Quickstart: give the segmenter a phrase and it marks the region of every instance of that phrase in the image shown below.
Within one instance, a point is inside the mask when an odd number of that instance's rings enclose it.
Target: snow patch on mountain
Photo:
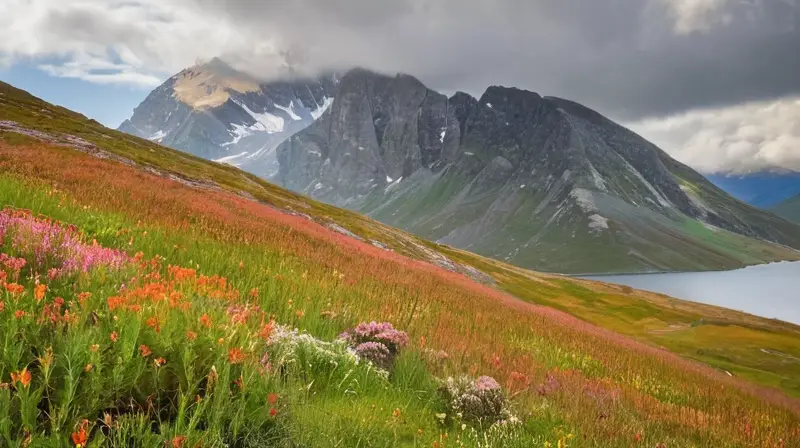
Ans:
[[[287,113],[291,119],[295,121],[299,121],[303,119],[300,116],[295,113],[294,108],[294,103],[295,102],[291,101],[288,106],[284,107],[277,104],[275,104],[275,107]]]
[[[237,104],[241,107],[256,121],[255,125],[251,126],[251,129],[257,131],[263,131],[269,134],[283,132],[284,128],[284,119],[275,115],[271,114],[267,112],[259,113],[253,111],[245,104],[237,102]]]
[[[316,120],[333,104],[334,98],[332,97],[324,97],[322,106],[321,104],[314,110],[310,112],[313,119]]]

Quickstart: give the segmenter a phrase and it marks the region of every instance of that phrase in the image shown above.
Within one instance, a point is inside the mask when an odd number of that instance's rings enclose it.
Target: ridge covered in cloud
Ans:
[[[49,74],[102,83],[124,83],[148,88],[199,59],[221,56],[238,68],[265,79],[361,66],[379,71],[412,73],[434,89],[447,92],[463,90],[478,96],[489,84],[509,85],[579,101],[615,119],[634,124],[650,139],[666,126],[679,135],[687,134],[701,122],[708,133],[731,132],[731,122],[697,119],[707,110],[728,111],[731,117],[750,109],[749,103],[780,102],[800,94],[800,36],[796,27],[800,15],[796,0],[456,0],[398,0],[384,3],[371,0],[172,0],[6,0],[0,4],[0,63],[33,63]],[[732,166],[724,161],[730,144],[702,146],[713,140],[699,134],[687,139],[663,139],[664,148],[688,163],[700,163],[699,168],[712,171]],[[781,142],[758,157],[745,170],[767,165],[789,163],[800,149],[791,147],[792,138],[764,134],[756,139]],[[720,164],[714,165],[713,157],[686,156],[697,151],[719,151]],[[800,120],[794,107],[781,120]],[[765,133],[774,129],[755,126]]]

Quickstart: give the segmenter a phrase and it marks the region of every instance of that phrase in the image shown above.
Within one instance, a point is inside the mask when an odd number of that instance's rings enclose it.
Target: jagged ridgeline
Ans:
[[[312,124],[278,146],[279,180],[284,186],[325,202],[362,212],[390,225],[410,230],[424,237],[526,267],[563,272],[608,272],[723,269],[782,259],[797,259],[800,246],[800,227],[734,199],[688,167],[676,161],[647,140],[580,104],[514,88],[490,87],[479,100],[460,92],[449,98],[426,87],[409,74],[390,77],[359,69],[348,72],[340,81],[333,104]]]

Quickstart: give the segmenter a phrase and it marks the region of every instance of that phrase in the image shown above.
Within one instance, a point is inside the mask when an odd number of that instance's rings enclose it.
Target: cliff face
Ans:
[[[509,87],[489,87],[479,100],[460,92],[449,98],[431,90],[409,75],[390,77],[356,69],[343,77],[333,105],[314,123],[285,141],[278,149],[279,173],[277,179],[289,188],[333,204],[348,207],[428,238],[529,267],[566,272],[631,271],[736,267],[758,261],[759,239],[800,248],[800,227],[735,200],[643,138],[582,105]]]

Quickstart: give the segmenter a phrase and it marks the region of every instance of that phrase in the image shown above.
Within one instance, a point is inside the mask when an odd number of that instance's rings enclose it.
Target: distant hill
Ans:
[[[762,208],[770,208],[800,193],[800,173],[792,172],[775,173],[771,172],[763,172],[744,175],[722,175],[718,174],[706,176],[709,180],[717,186],[736,198],[749,204]]]
[[[797,195],[771,208],[771,211],[790,220],[794,222],[800,223],[800,195]]]

